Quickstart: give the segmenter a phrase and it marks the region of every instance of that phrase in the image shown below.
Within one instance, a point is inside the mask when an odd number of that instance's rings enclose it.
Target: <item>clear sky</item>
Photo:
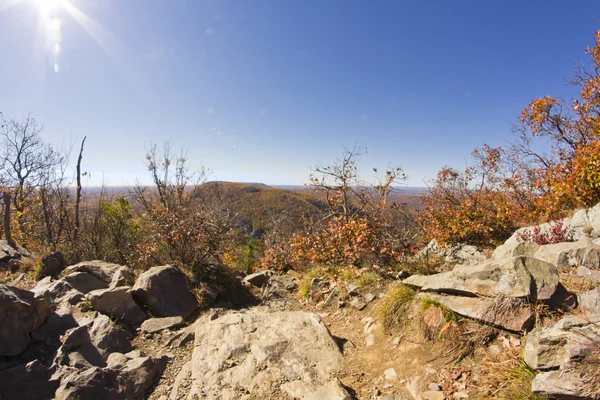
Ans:
[[[519,111],[535,98],[546,94],[571,97],[574,91],[565,84],[576,64],[586,61],[585,46],[593,44],[593,33],[600,28],[600,3],[596,1],[541,1],[267,0],[0,0],[0,110],[6,118],[21,117],[29,111],[44,125],[43,138],[58,146],[88,137],[83,162],[91,177],[87,184],[96,184],[103,178],[111,185],[132,184],[136,177],[147,180],[142,156],[151,142],[160,143],[170,138],[175,146],[186,146],[192,165],[212,168],[211,179],[262,182],[269,184],[305,184],[312,166],[332,161],[346,147],[358,145],[369,149],[361,165],[369,172],[373,166],[401,165],[409,176],[408,185],[421,186],[444,165],[463,167],[472,149],[484,143],[501,146],[509,139]]]

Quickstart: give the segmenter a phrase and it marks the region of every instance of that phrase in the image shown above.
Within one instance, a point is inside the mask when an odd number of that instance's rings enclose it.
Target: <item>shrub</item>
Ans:
[[[564,226],[562,221],[549,222],[550,226],[549,230],[542,231],[541,225],[536,226],[531,230],[526,230],[517,234],[517,239],[520,241],[532,241],[540,245],[559,243],[572,241],[572,234],[568,226]]]

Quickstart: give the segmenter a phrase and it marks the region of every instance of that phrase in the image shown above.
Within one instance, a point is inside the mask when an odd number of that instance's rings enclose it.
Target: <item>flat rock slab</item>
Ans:
[[[424,296],[438,302],[456,313],[469,318],[504,329],[515,332],[529,331],[533,328],[534,320],[534,315],[528,307],[520,307],[513,299],[507,298],[488,298],[466,297],[429,293]],[[504,304],[496,304],[500,302],[507,302]]]
[[[177,317],[153,318],[149,319],[143,322],[141,326],[141,331],[148,333],[155,333],[163,330],[176,328],[181,326],[185,323],[182,317],[176,316]]]
[[[108,284],[94,275],[86,272],[74,272],[61,279],[63,281],[69,284],[75,289],[80,292],[85,294],[95,290],[107,288]]]
[[[335,341],[324,324],[316,314],[304,312],[274,312],[253,309],[247,312],[233,312],[211,321],[202,320],[196,323],[195,345],[192,357],[191,366],[193,383],[190,398],[194,395],[206,399],[235,399],[245,397],[249,394],[251,398],[306,398],[318,391],[331,380],[342,359],[342,355]]]
[[[106,287],[111,284],[116,272],[120,270],[127,271],[123,274],[132,278],[133,276],[129,267],[98,260],[93,261],[88,261],[79,263],[68,267],[62,271],[61,276],[67,276],[75,272],[85,272],[93,275],[104,282],[106,283]],[[128,283],[132,285],[132,282]]]
[[[549,300],[555,292],[559,283],[559,276],[557,268],[553,265],[544,261],[523,256],[496,260],[490,260],[484,263],[476,265],[458,265],[451,271],[428,276],[414,275],[404,280],[403,283],[419,287],[423,291],[430,291],[460,295],[494,297],[498,295],[521,298],[528,298],[532,300]]]

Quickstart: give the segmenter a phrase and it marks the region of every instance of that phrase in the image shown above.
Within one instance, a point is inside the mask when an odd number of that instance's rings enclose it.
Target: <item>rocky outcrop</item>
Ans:
[[[600,314],[588,314],[584,317],[576,316],[569,316],[565,317],[552,326],[545,328],[537,328],[528,336],[525,348],[524,359],[528,365],[539,371],[532,383],[532,391],[561,399],[579,399],[594,398],[595,394],[590,391],[600,389],[600,377],[597,373],[600,363],[597,357],[598,348],[600,348]]]
[[[31,257],[30,253],[25,249],[19,246],[10,246],[6,240],[0,240],[0,265],[4,264],[7,267],[10,260],[19,260],[25,257]]]
[[[112,317],[121,320],[132,327],[138,325],[148,318],[144,312],[133,299],[129,291],[130,288],[126,286],[96,290],[89,293],[86,297],[95,310]]]
[[[208,399],[237,399],[244,393],[251,393],[256,398],[305,398],[324,389],[341,361],[342,354],[327,328],[316,314],[301,312],[267,312],[254,309],[250,311],[230,313],[211,321],[201,323],[196,326],[195,346],[191,363],[191,370],[193,383],[190,395]]]
[[[523,256],[533,257],[539,248],[540,247],[536,242],[525,241],[527,242],[510,243],[504,244],[496,248],[493,253],[491,257],[494,260],[500,260],[506,258],[514,257]]]
[[[25,349],[30,340],[32,332],[41,325],[50,312],[51,308],[50,298],[47,293],[36,294],[36,293],[0,284],[0,356],[7,356],[19,354]]]
[[[571,217],[563,219],[559,221],[562,225],[562,229],[568,230],[572,240],[577,241],[581,239],[592,238],[596,238],[600,237],[600,203],[592,208],[579,210]],[[518,243],[522,235],[528,232],[533,232],[536,226],[532,226],[519,229],[504,243],[509,244]],[[540,234],[545,234],[551,232],[556,222],[550,222],[537,226]]]
[[[414,275],[404,280],[403,283],[419,287],[423,291],[431,291],[452,294],[493,297],[500,295],[518,298],[527,298],[533,301],[538,300],[549,300],[556,291],[559,284],[559,277],[557,268],[549,263],[529,257],[514,257],[500,260],[490,260],[484,263],[472,266],[466,265],[458,265],[451,271],[428,276]]]
[[[582,293],[577,296],[578,304],[579,308],[583,309],[585,313],[586,312],[596,313],[600,313],[600,288],[595,288],[597,289],[592,290]]]
[[[185,275],[180,269],[173,265],[154,267],[143,273],[139,276],[131,291],[136,301],[140,304],[146,307],[156,316],[161,317],[180,316],[185,319],[198,308],[198,302],[188,285],[187,279]]]
[[[428,245],[415,255],[415,259],[427,260],[430,259],[443,259],[446,263],[473,265],[481,263],[485,261],[486,257],[474,246],[462,244],[455,244],[448,246],[441,246],[434,238]]]
[[[0,399],[7,400],[52,399],[59,384],[58,380],[52,378],[52,371],[37,360],[24,364],[20,365],[4,370],[0,370]]]
[[[600,269],[600,247],[592,244],[589,240],[574,242],[565,242],[540,246],[536,252],[534,257],[551,263],[560,268],[582,266],[593,269]]]

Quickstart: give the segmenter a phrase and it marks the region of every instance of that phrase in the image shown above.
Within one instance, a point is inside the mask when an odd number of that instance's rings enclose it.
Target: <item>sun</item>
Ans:
[[[39,10],[43,18],[49,18],[53,12],[57,11],[57,10],[61,5],[62,7],[65,0],[33,0],[36,6]]]

